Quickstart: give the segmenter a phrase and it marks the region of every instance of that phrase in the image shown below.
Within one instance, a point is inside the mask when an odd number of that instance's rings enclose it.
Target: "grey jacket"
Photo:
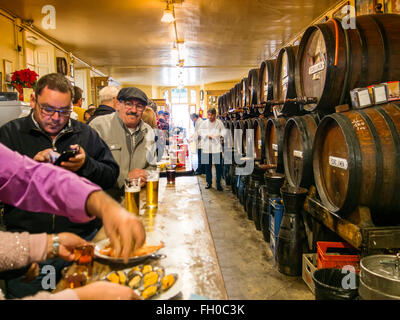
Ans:
[[[110,114],[97,117],[91,121],[89,125],[97,131],[102,139],[106,142],[120,168],[120,173],[115,188],[121,192],[123,188],[125,179],[130,171],[137,168],[142,169],[146,169],[151,166],[155,166],[156,162],[155,151],[156,153],[155,134],[152,128],[142,120],[140,122],[135,132],[131,133],[122,120],[117,112]]]

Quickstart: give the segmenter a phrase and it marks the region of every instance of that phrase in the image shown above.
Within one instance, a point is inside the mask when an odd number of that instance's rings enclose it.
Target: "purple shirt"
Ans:
[[[12,151],[0,143],[0,201],[31,212],[44,212],[67,217],[71,222],[78,223],[84,223],[90,221],[95,218],[87,216],[85,208],[88,196],[94,191],[101,190],[101,188],[84,178],[77,176],[76,174],[49,163],[39,163],[31,159],[16,152]]]

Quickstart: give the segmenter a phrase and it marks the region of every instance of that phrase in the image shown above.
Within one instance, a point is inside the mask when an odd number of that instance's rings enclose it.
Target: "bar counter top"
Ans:
[[[178,273],[181,292],[175,299],[190,299],[192,294],[211,299],[220,300],[228,299],[224,282],[217,257],[215,248],[197,179],[196,177],[190,177],[177,177],[175,185],[167,185],[167,178],[160,178],[159,187],[159,204],[157,209],[145,209],[146,193],[146,187],[142,188],[141,193],[140,216],[145,226],[147,244],[159,244],[161,240],[166,245],[159,252],[167,257],[155,260],[149,260],[145,262],[164,267],[167,273]],[[124,269],[130,266],[105,263],[104,261],[95,260],[93,266],[93,274],[89,282],[101,279],[110,271]],[[100,230],[93,241],[100,241],[106,237],[103,230]],[[56,291],[65,287],[65,281],[61,280],[57,286]],[[70,274],[76,266],[72,265],[66,274]]]

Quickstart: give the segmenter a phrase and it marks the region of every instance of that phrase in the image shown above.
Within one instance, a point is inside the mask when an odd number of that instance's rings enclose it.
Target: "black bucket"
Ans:
[[[351,272],[351,276],[355,276],[355,288],[343,288],[342,282],[344,277],[350,276],[349,272],[342,273],[342,269],[332,268],[324,268],[315,270],[312,276],[313,281],[315,286],[315,300],[355,300],[358,296],[358,289],[360,281],[358,274]],[[346,284],[348,282],[345,280]]]
[[[285,175],[284,174],[276,173],[266,173],[265,176],[267,188],[268,192],[270,196],[280,195],[280,190],[283,184],[285,179]]]
[[[284,208],[285,208],[285,212],[290,213],[296,214],[299,213],[303,206],[308,193],[308,190],[304,188],[286,185],[286,186],[281,188],[280,191],[282,196]]]

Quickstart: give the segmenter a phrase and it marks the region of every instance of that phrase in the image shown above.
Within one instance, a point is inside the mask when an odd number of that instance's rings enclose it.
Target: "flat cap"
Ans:
[[[122,88],[119,92],[117,98],[117,100],[122,101],[128,101],[130,100],[137,99],[141,101],[147,106],[149,101],[147,95],[141,90],[135,87],[125,87],[127,88]]]

